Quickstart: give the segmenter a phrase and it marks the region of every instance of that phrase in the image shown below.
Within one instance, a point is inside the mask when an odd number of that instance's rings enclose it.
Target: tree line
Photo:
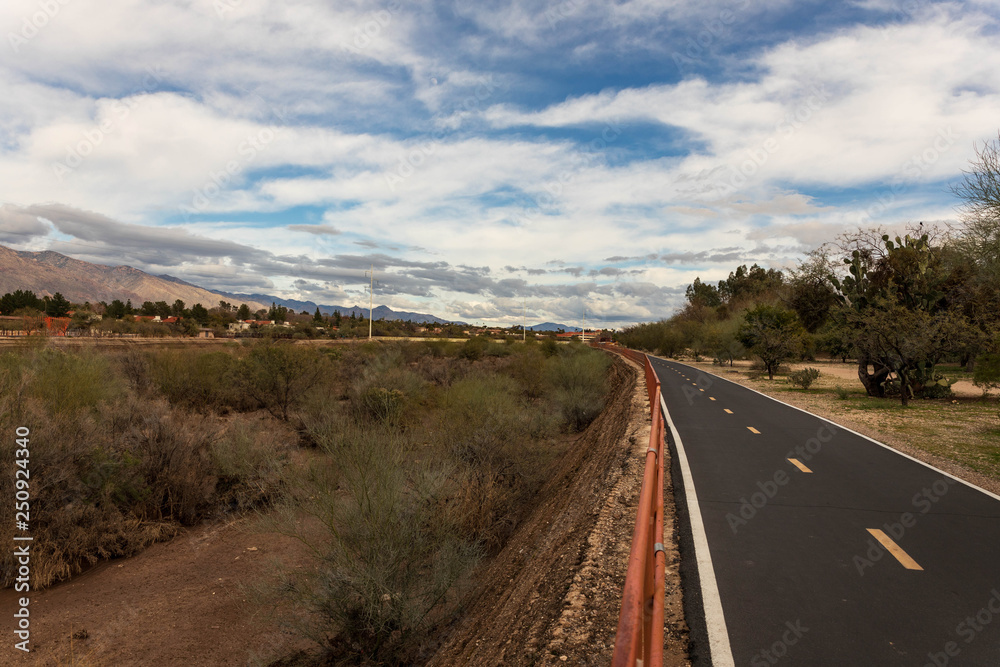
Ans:
[[[898,396],[904,406],[911,398],[949,396],[951,383],[937,368],[944,361],[958,362],[974,373],[976,383],[984,389],[1000,385],[1000,137],[976,147],[976,155],[953,192],[961,198],[960,221],[947,227],[911,223],[903,235],[892,236],[880,228],[862,228],[840,235],[811,252],[797,266],[785,271],[742,265],[714,286],[697,278],[686,288],[686,303],[672,318],[627,328],[618,338],[627,345],[673,357],[685,351],[697,358],[707,354],[724,364],[748,356],[756,358],[770,378],[789,359],[813,360],[818,353],[857,364],[859,380],[869,396]]]

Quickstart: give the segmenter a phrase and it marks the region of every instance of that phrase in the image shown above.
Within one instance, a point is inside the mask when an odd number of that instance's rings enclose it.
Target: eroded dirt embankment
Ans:
[[[650,418],[645,388],[638,367],[617,357],[609,373],[608,406],[566,454],[556,475],[543,487],[533,511],[498,556],[477,577],[479,584],[460,620],[443,636],[441,645],[428,664],[440,667],[466,665],[606,665],[610,663],[650,429]],[[673,533],[673,505],[665,512],[668,575],[664,666],[686,665],[687,631],[684,618]],[[664,493],[668,503],[673,496],[669,479]]]

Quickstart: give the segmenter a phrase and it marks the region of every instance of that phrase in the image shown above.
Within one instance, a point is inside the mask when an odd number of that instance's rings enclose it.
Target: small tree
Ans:
[[[209,315],[208,310],[199,303],[191,307],[191,315],[193,319],[201,325],[205,325],[208,323]]]
[[[125,304],[119,299],[115,299],[109,304],[105,310],[104,317],[107,319],[121,319],[125,316],[126,312]]]
[[[57,292],[45,302],[45,311],[48,316],[53,317],[63,317],[67,316],[70,309],[72,307],[69,301],[65,299],[61,293]]]
[[[795,313],[786,309],[764,304],[746,312],[744,319],[737,332],[737,338],[751,353],[760,358],[768,374],[769,379],[773,380],[774,373],[782,362],[794,356],[799,351],[802,328]]]
[[[238,370],[238,384],[244,392],[262,405],[277,418],[288,421],[291,412],[307,392],[321,381],[329,366],[325,357],[314,349],[286,344],[269,342],[255,346],[243,360]]]

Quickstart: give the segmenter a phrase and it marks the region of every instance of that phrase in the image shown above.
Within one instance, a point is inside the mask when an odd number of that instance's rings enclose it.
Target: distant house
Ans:
[[[206,328],[201,328],[198,332],[198,338],[212,339],[216,338],[213,330]]]
[[[275,320],[258,320],[248,319],[231,323],[227,326],[230,331],[236,332],[249,331],[252,327],[275,326]],[[286,327],[289,324],[285,323]]]

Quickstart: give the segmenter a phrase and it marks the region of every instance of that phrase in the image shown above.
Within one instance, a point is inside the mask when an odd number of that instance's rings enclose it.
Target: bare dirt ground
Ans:
[[[268,655],[287,653],[304,647],[299,640],[275,626],[257,623],[245,602],[240,585],[254,581],[268,570],[271,558],[277,557],[299,566],[307,563],[301,546],[289,537],[249,532],[241,523],[204,525],[186,531],[168,543],[156,544],[135,557],[105,562],[67,582],[40,592],[30,592],[31,654],[12,649],[13,640],[0,647],[0,665],[101,667],[105,666],[246,665],[251,654]],[[9,620],[18,595],[9,589],[0,592],[0,607]],[[3,624],[12,631],[10,620]]]
[[[611,369],[608,407],[567,453],[557,473],[539,494],[537,506],[501,553],[477,575],[477,594],[467,602],[466,613],[427,650],[432,665],[608,665],[611,657],[650,424],[644,381],[636,366],[620,360]],[[198,526],[131,558],[110,561],[51,589],[30,593],[32,654],[13,650],[12,641],[0,647],[0,665],[96,667],[100,666],[245,665],[311,648],[309,644],[258,615],[246,602],[241,587],[267,576],[273,558],[292,566],[309,565],[303,546],[289,537],[252,531],[249,521]],[[668,478],[665,490],[667,560],[665,666],[687,665],[687,634],[673,531],[672,487]],[[13,613],[19,593],[0,590],[0,609]]]
[[[646,391],[637,366],[620,360],[613,368],[608,406],[565,457],[562,469],[541,491],[536,509],[494,561],[479,575],[482,585],[468,603],[468,611],[448,634],[428,664],[436,666],[481,665],[606,665],[610,664],[650,428],[650,418]],[[667,556],[665,666],[687,665],[687,627],[684,619],[674,531],[673,505],[665,513]],[[665,498],[672,499],[672,487],[666,487]]]

